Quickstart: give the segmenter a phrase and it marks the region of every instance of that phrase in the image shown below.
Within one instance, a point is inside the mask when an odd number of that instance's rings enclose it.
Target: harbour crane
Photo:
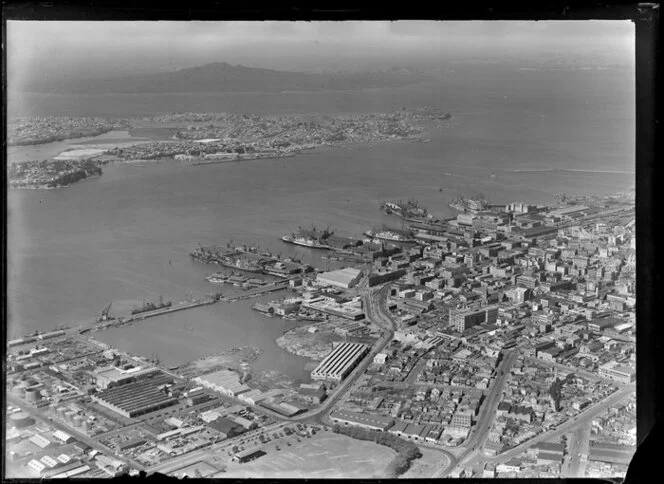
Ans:
[[[99,322],[106,321],[110,319],[109,317],[109,313],[112,302],[110,302],[103,310],[100,315],[98,319]]]

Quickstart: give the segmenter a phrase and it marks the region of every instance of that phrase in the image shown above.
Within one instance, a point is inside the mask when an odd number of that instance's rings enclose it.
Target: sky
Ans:
[[[65,71],[92,77],[175,70],[215,62],[288,70],[311,71],[366,68],[419,67],[435,64],[447,59],[500,59],[518,57],[537,59],[543,56],[603,56],[627,63],[633,55],[634,27],[631,21],[447,21],[257,22],[160,22],[8,21],[7,31],[9,83],[20,82],[28,76],[55,76]]]

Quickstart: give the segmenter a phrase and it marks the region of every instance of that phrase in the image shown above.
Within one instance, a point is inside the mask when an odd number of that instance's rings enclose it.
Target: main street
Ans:
[[[589,442],[591,426],[589,422],[574,429],[568,436],[568,454],[565,459],[562,470],[563,477],[576,477],[583,476],[585,472],[585,461],[582,460],[582,455],[587,456],[589,448]]]

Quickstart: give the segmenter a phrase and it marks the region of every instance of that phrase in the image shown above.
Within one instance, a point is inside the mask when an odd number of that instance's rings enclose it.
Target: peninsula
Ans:
[[[412,110],[404,109],[390,113],[375,113],[329,116],[296,115],[273,117],[233,113],[177,113],[152,117],[119,119],[56,117],[13,120],[9,124],[9,143],[16,145],[36,145],[58,140],[103,134],[115,130],[125,130],[142,142],[131,145],[103,140],[97,145],[87,141],[87,149],[76,152],[77,160],[62,162],[60,154],[52,160],[16,162],[9,175],[10,186],[34,188],[64,186],[102,171],[97,165],[104,163],[149,160],[175,160],[192,165],[289,157],[310,149],[402,140],[423,141],[430,126],[443,126],[452,116],[426,107]]]

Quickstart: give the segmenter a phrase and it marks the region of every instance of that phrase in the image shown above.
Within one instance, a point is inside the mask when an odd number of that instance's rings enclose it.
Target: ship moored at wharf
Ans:
[[[299,226],[298,232],[282,236],[281,240],[285,242],[309,248],[338,251],[338,252],[347,251],[362,245],[362,240],[337,235],[328,228],[322,231],[317,230],[315,226],[310,230],[306,230]]]
[[[427,209],[421,205],[419,201],[411,198],[405,202],[401,201],[394,202],[388,201],[383,202],[380,207],[382,211],[389,215],[395,215],[405,220],[418,221],[422,221],[427,220],[430,216]]]
[[[310,230],[306,230],[299,227],[298,232],[282,236],[281,240],[285,242],[310,248],[329,250],[334,250],[335,248],[328,243],[328,239],[335,233],[328,228],[322,231],[317,230],[315,226]]]
[[[190,253],[191,257],[198,261],[209,264],[218,264],[236,270],[254,273],[268,274],[280,277],[289,277],[295,274],[311,272],[313,267],[293,258],[281,258],[272,256],[267,252],[260,253],[254,248],[239,248],[223,253],[216,247],[201,247]],[[208,281],[215,283],[229,282],[224,277],[217,273],[208,278]]]
[[[138,308],[134,308],[131,312],[132,315],[148,312],[171,307],[172,301],[164,302],[162,297],[160,297],[159,303],[155,304],[151,302],[144,302],[142,306]]]
[[[417,241],[414,237],[412,232],[408,231],[393,229],[386,229],[382,230],[370,230],[363,233],[370,238],[392,242],[405,243],[416,243]]]

